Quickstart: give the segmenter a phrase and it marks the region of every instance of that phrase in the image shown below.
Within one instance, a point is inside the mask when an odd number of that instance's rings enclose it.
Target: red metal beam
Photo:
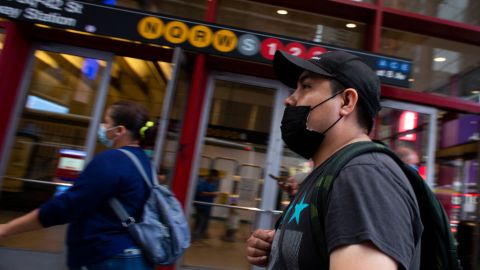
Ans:
[[[370,23],[372,22],[375,15],[376,6],[368,3],[362,3],[345,0],[340,1],[338,0],[334,1],[330,0],[304,0],[300,1],[284,0],[265,0],[261,1],[255,0],[249,0],[252,2],[258,2],[264,4],[268,4],[288,8],[305,11],[318,14],[336,17],[349,20],[353,20],[361,22]]]
[[[193,163],[195,152],[197,145],[200,141],[198,137],[201,119],[201,112],[206,100],[206,85],[207,77],[206,62],[207,56],[204,54],[197,54],[195,62],[191,86],[188,96],[179,142],[179,147],[176,158],[176,164],[174,174],[174,180],[171,188],[185,209],[185,205],[188,200],[188,192],[191,185],[190,180],[190,175],[193,168]],[[209,22],[215,21],[218,4],[217,0],[209,0],[207,3],[207,10],[205,16],[205,20]],[[161,269],[173,269],[171,267]]]
[[[5,37],[2,50],[0,54],[0,106],[1,110],[0,117],[0,154],[2,151],[5,143],[7,131],[10,127],[11,121],[14,115],[15,105],[19,93],[18,89],[22,81],[22,76],[28,60],[29,53],[31,49],[31,44],[29,38],[28,40],[17,23],[5,21],[0,21],[0,28],[5,29]]]
[[[206,95],[206,84],[207,74],[205,66],[206,58],[206,54],[197,54],[193,72],[192,81],[187,101],[185,113],[179,141],[179,147],[176,158],[176,166],[174,174],[174,178],[172,189],[181,203],[186,204],[188,194],[191,168],[193,168],[193,159],[198,138],[199,125],[200,121],[200,113],[204,104]],[[217,0],[209,0],[205,17],[207,21],[214,20],[216,16],[217,4]]]
[[[381,94],[382,98],[384,98],[406,102],[434,107],[448,111],[464,113],[480,113],[480,104],[455,97],[445,96],[411,90],[411,89],[400,88],[388,85],[382,85]],[[260,75],[265,78],[276,79],[271,65],[242,61],[221,57],[209,56],[207,60],[207,65],[210,69],[254,76],[258,76]]]
[[[179,142],[179,147],[176,158],[176,164],[172,189],[180,202],[184,205],[187,201],[189,187],[190,173],[193,166],[193,161],[197,140],[197,136],[199,128],[200,116],[206,93],[206,84],[205,64],[206,56],[203,54],[198,54],[196,60],[193,72],[192,84],[189,92],[184,119],[183,121],[182,130]]]
[[[365,3],[348,0],[306,0],[302,1],[280,0],[265,0],[261,1],[255,0],[248,1],[256,2],[300,10],[308,12],[363,22],[369,24],[374,23],[379,11],[383,14],[383,22],[382,27],[386,27],[447,39],[471,44],[480,45],[480,26],[471,25],[453,21],[401,10],[387,7],[384,7],[382,3],[377,1],[376,4]]]
[[[376,4],[377,8],[375,12],[375,16],[373,22],[373,23],[367,25],[368,32],[369,32],[366,38],[366,47],[369,51],[376,52],[380,52],[381,34],[383,19],[383,11],[382,13],[383,0],[377,0]]]
[[[468,101],[455,97],[451,97],[421,92],[414,91],[407,89],[401,88],[397,88],[390,86],[386,85],[382,85],[381,92],[382,98],[386,98],[401,101],[407,102],[434,107],[445,110],[458,112],[465,113],[469,113],[480,114],[480,104],[474,102]]]
[[[383,13],[383,27],[395,28],[396,29],[440,38],[454,41],[467,43],[476,45],[480,45],[480,26],[469,25],[458,22],[438,18],[391,8],[386,8],[385,6]]]

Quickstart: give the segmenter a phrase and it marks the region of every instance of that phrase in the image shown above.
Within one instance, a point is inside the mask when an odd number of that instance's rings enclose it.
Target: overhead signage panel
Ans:
[[[152,44],[171,46],[179,46],[185,49],[228,57],[246,59],[259,62],[270,63],[276,50],[284,50],[299,57],[308,58],[332,50],[344,50],[359,56],[375,71],[383,83],[403,87],[409,87],[409,79],[413,64],[409,60],[332,46],[324,44],[275,35],[251,31],[220,25],[162,15],[123,8],[80,1],[48,0],[0,0],[0,16],[15,20],[25,21],[95,34]]]

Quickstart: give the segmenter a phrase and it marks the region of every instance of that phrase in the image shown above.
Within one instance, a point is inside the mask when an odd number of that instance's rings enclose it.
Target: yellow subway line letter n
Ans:
[[[141,19],[139,23],[138,24],[137,29],[140,35],[145,38],[148,39],[156,39],[160,37],[162,35],[164,26],[163,22],[159,19],[155,17],[146,17],[142,19]]]

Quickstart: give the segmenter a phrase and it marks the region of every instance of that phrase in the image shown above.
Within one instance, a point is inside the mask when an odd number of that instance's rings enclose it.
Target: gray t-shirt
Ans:
[[[418,270],[420,263],[420,241],[423,228],[416,199],[408,180],[396,163],[387,155],[380,153],[368,153],[354,158],[343,168],[334,182],[328,201],[327,211],[325,217],[325,231],[328,253],[341,246],[356,244],[366,241],[372,242],[376,247],[399,263],[399,269]],[[275,235],[268,269],[280,270],[285,269],[322,269],[320,264],[317,245],[311,229],[310,205],[313,201],[313,186],[318,175],[317,168],[304,182],[299,192],[285,213]]]

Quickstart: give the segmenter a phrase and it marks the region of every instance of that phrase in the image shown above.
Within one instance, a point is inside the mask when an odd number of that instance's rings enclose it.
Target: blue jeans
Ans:
[[[135,248],[129,248],[118,254],[104,261],[97,263],[74,268],[70,268],[70,270],[153,270],[154,266],[146,261],[144,257],[141,253],[139,249]]]
[[[193,237],[192,235],[193,240],[200,240],[206,236],[206,232],[207,232],[211,209],[209,208],[201,207],[197,207],[196,210],[196,220],[194,226],[193,233]]]

